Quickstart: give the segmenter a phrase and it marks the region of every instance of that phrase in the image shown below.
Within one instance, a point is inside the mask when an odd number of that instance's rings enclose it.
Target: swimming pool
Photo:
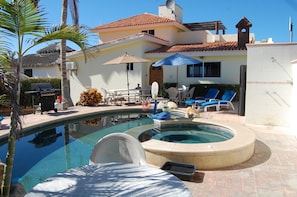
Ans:
[[[70,168],[80,167],[89,163],[89,158],[93,147],[100,138],[110,133],[117,132],[126,132],[135,137],[138,138],[141,133],[150,129],[162,127],[167,125],[190,124],[198,124],[202,123],[208,125],[220,126],[229,128],[234,134],[233,138],[223,142],[196,144],[186,144],[166,142],[152,139],[141,143],[146,153],[147,163],[161,167],[165,162],[170,161],[188,163],[197,165],[199,169],[212,169],[234,165],[245,161],[251,157],[254,151],[255,135],[240,125],[211,120],[206,120],[202,118],[192,119],[181,118],[185,114],[180,112],[172,112],[172,119],[168,121],[154,121],[140,110],[116,110],[109,112],[97,112],[96,115],[83,115],[72,119],[65,123],[65,120],[57,120],[54,124],[46,125],[41,125],[38,129],[25,133],[35,133],[32,135],[28,135],[17,141],[13,175],[13,181],[21,183],[28,192],[34,185],[59,172],[63,172]],[[0,154],[1,159],[4,161],[7,149],[7,145],[1,141]]]
[[[152,120],[148,118],[146,113],[122,113],[124,114],[112,115],[98,115],[86,118],[82,118],[78,121],[73,121],[58,125],[49,126],[30,131],[32,134],[25,136],[18,140],[16,146],[15,157],[12,182],[19,182],[25,187],[26,191],[30,191],[33,186],[51,176],[55,175],[56,173],[65,171],[70,168],[79,167],[88,164],[90,155],[93,147],[100,138],[110,133],[117,132],[123,132],[129,129],[143,125],[152,124]],[[7,144],[2,141],[0,148],[0,158],[4,162],[7,150]]]

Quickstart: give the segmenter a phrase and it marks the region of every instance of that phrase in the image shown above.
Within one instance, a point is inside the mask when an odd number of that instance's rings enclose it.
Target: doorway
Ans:
[[[156,67],[150,66],[149,84],[151,85],[155,80],[158,84],[163,84],[163,66]]]

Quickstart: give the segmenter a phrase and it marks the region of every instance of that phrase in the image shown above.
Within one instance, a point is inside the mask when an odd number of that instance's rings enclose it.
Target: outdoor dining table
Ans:
[[[189,190],[180,179],[169,173],[158,168],[141,165],[117,163],[107,163],[105,164],[86,165],[82,167],[71,169],[63,173],[60,173],[53,177],[47,179],[43,182],[36,185],[25,197],[48,196],[127,196],[178,196],[183,197],[192,196]]]

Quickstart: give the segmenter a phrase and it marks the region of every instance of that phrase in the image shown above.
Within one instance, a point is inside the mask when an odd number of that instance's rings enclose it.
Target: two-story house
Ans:
[[[160,83],[176,83],[176,74],[178,71],[178,83],[187,85],[200,83],[233,84],[239,84],[240,66],[246,64],[247,56],[246,43],[250,43],[254,41],[254,35],[248,31],[252,24],[245,18],[239,19],[238,25],[234,24],[234,28],[238,27],[238,34],[225,34],[226,28],[221,21],[187,23],[183,23],[183,11],[181,7],[176,4],[171,8],[164,6],[159,6],[159,14],[157,15],[146,13],[137,15],[110,23],[92,28],[92,32],[99,34],[99,42],[97,46],[89,48],[89,52],[93,54],[86,63],[80,50],[67,54],[68,61],[73,62],[77,65],[76,69],[71,71],[69,76],[70,82],[71,96],[74,103],[78,102],[80,93],[87,88],[104,88],[108,89],[127,88],[126,75],[126,65],[104,65],[104,63],[125,53],[148,59],[150,63],[136,63],[133,67],[128,69],[130,87],[136,87],[138,83],[144,88],[149,88],[152,82],[156,81]],[[180,53],[201,60],[203,64],[180,66],[178,69],[170,67],[153,68],[152,64],[156,61],[171,55],[175,53]]]

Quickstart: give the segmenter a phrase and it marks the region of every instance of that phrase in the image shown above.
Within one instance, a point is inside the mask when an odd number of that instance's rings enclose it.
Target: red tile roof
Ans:
[[[140,26],[144,25],[157,24],[173,22],[177,22],[178,21],[174,20],[164,17],[157,16],[152,14],[151,14],[146,13],[142,14],[119,20],[114,22],[99,26],[92,28],[93,31],[100,30],[108,29],[113,28],[127,27],[136,26]]]
[[[146,52],[149,53],[164,53],[168,52],[172,53],[179,52],[196,52],[215,51],[223,51],[242,50],[246,50],[246,48],[242,49],[237,47],[237,42],[217,42],[213,43],[206,43],[186,44],[179,44],[171,46],[167,46],[154,50]]]

